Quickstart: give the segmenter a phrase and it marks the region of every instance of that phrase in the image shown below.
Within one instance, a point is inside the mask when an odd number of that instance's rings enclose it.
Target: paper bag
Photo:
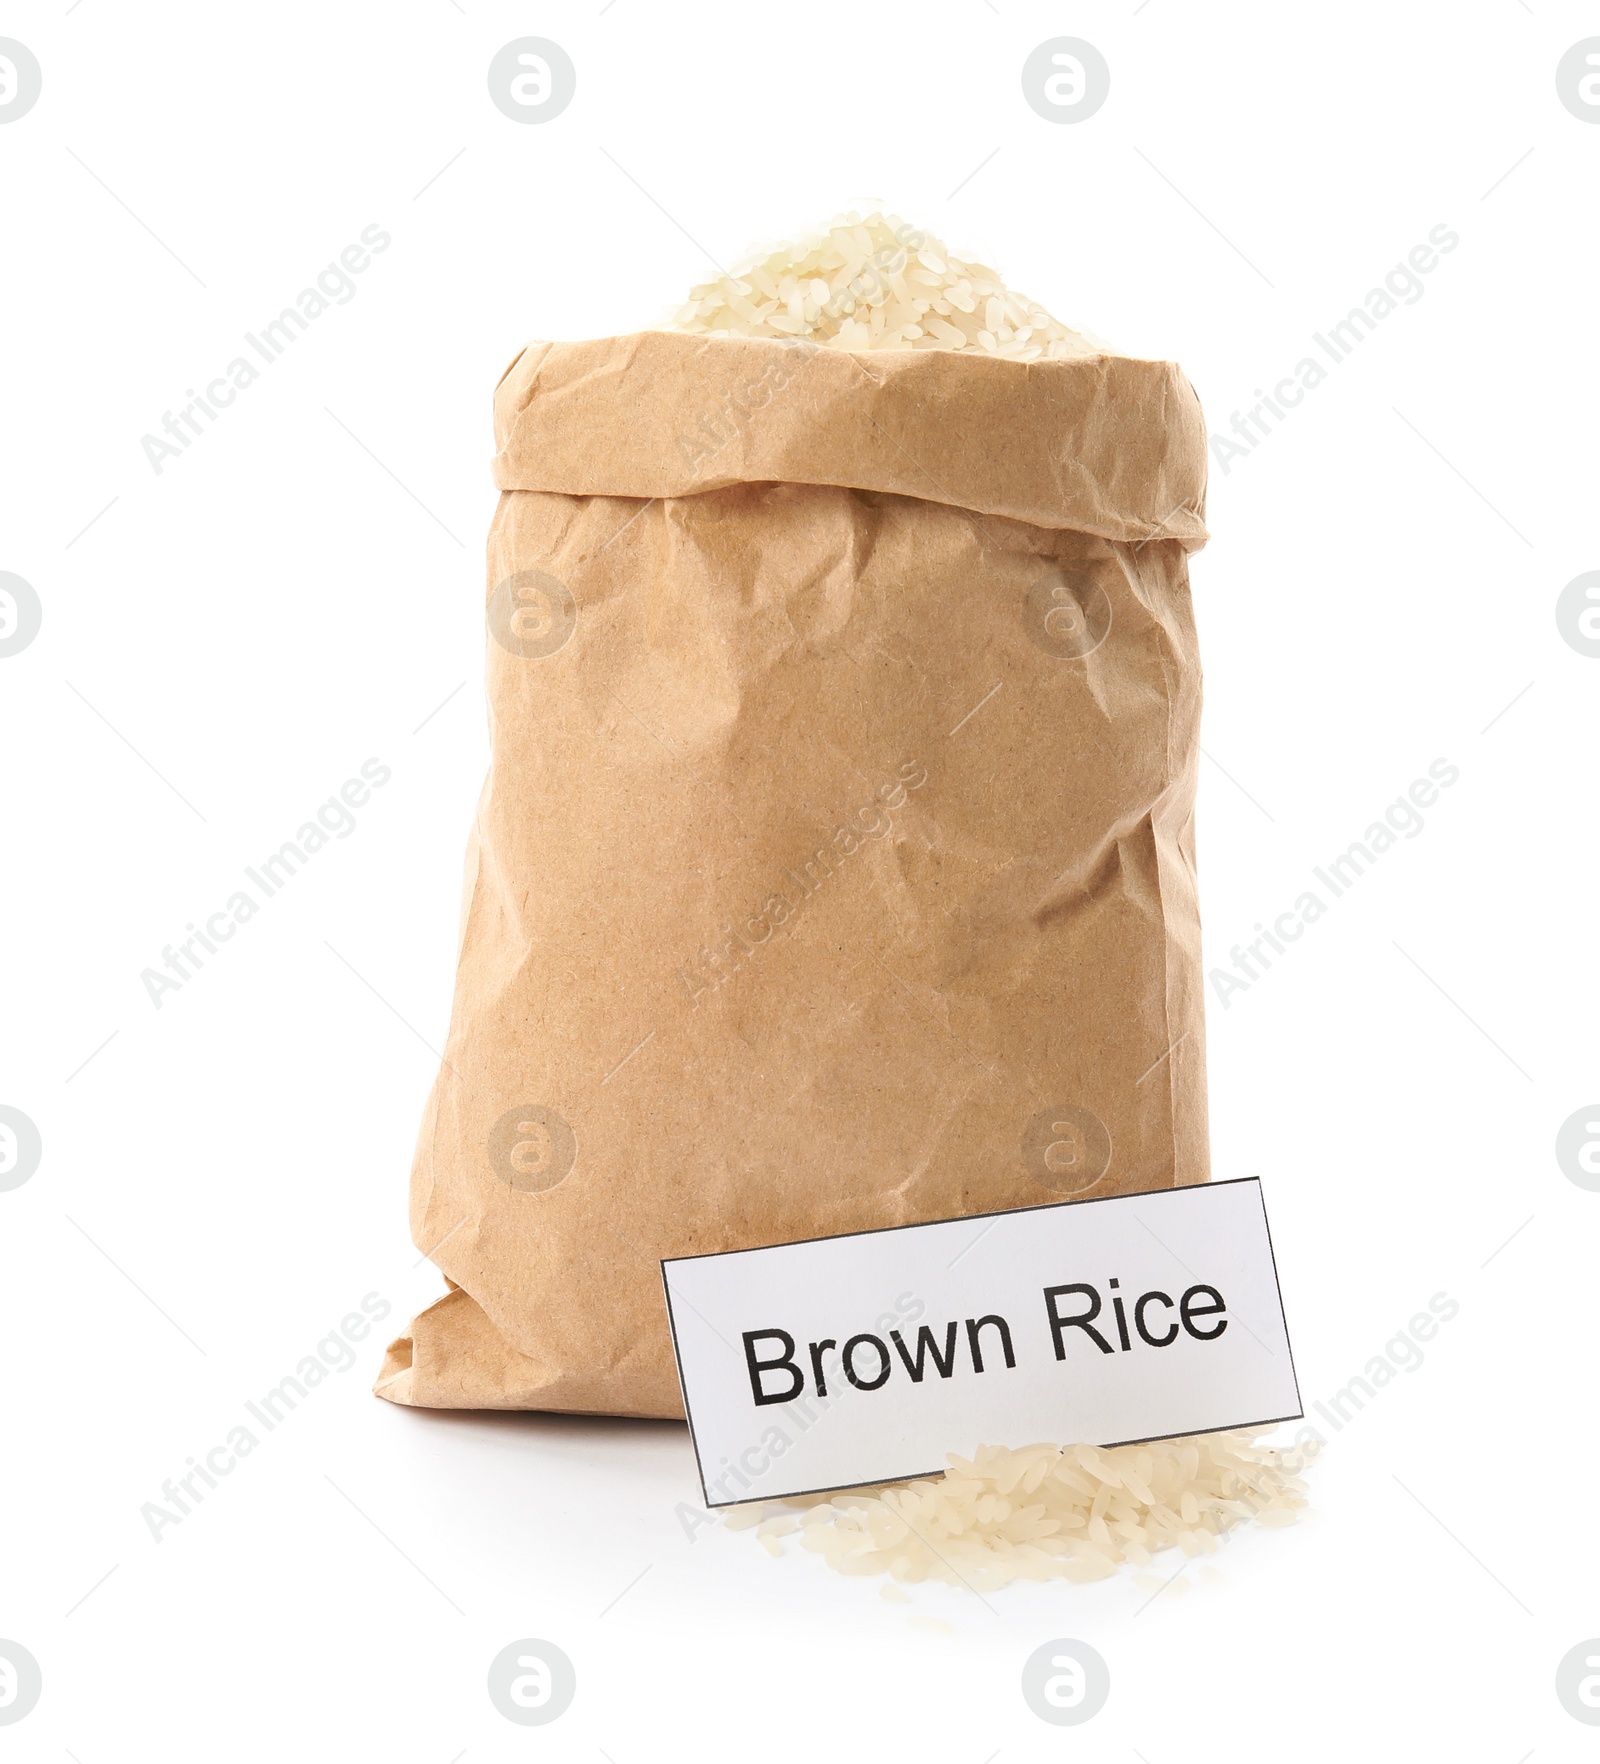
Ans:
[[[376,1389],[401,1404],[681,1416],[659,1259],[1207,1180],[1203,1004],[1192,834],[1201,684],[1185,559],[1204,542],[1205,427],[1192,389],[1173,365],[1104,355],[1028,363],[941,350],[857,353],[764,340],[653,334],[527,347],[498,387],[487,610],[492,763],[468,853],[457,987],[445,1056],[421,1128],[412,1183],[412,1232],[450,1287],[390,1348]]]

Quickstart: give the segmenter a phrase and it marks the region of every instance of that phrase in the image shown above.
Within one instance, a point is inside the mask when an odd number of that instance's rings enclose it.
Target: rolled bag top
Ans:
[[[850,352],[800,342],[648,332],[586,341],[529,343],[496,387],[494,479],[502,490],[640,499],[679,498],[748,483],[826,485],[913,497],[1050,529],[1069,529],[1120,543],[1174,540],[1187,552],[1203,546],[1207,440],[1199,400],[1176,364],[1105,354],[1026,362],[950,350]]]

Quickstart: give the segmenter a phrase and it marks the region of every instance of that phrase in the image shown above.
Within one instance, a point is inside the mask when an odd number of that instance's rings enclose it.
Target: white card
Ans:
[[[947,1453],[1044,1442],[1112,1445],[1298,1419],[1302,1412],[1259,1180],[1250,1178],[662,1261],[678,1370],[708,1507],[942,1473]]]

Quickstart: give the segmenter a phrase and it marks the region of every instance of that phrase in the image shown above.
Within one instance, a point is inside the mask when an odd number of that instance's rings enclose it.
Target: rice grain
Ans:
[[[1085,1582],[1110,1576],[1124,1563],[1142,1568],[1163,1550],[1177,1548],[1188,1558],[1215,1555],[1221,1538],[1250,1519],[1270,1527],[1292,1524],[1307,1503],[1298,1470],[1314,1455],[1315,1444],[1291,1450],[1257,1445],[1258,1429],[1114,1448],[1037,1444],[1019,1448],[980,1447],[970,1460],[951,1454],[942,1476],[838,1494],[742,1505],[724,1517],[732,1529],[756,1528],[763,1545],[776,1555],[781,1537],[796,1532],[804,1549],[819,1554],[838,1572],[859,1576],[885,1574],[895,1582],[940,1581],[988,1592],[1017,1579]]]
[[[1006,288],[994,270],[950,255],[939,240],[891,215],[875,211],[864,217],[855,212],[749,260],[735,273],[696,286],[669,326],[689,333],[796,338],[844,350],[935,347],[995,354],[1022,360],[1101,354],[1098,341],[1059,322],[1029,298]]]

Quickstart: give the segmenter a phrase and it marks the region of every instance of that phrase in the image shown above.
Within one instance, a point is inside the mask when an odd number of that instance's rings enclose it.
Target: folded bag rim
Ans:
[[[801,342],[648,331],[585,341],[528,343],[496,388],[494,479],[499,489],[648,500],[687,497],[751,482],[823,485],[914,497],[1053,530],[1073,530],[1115,542],[1175,541],[1187,552],[1203,546],[1207,438],[1198,398],[1177,364],[1102,353],[1033,362],[948,350],[845,351]]]

